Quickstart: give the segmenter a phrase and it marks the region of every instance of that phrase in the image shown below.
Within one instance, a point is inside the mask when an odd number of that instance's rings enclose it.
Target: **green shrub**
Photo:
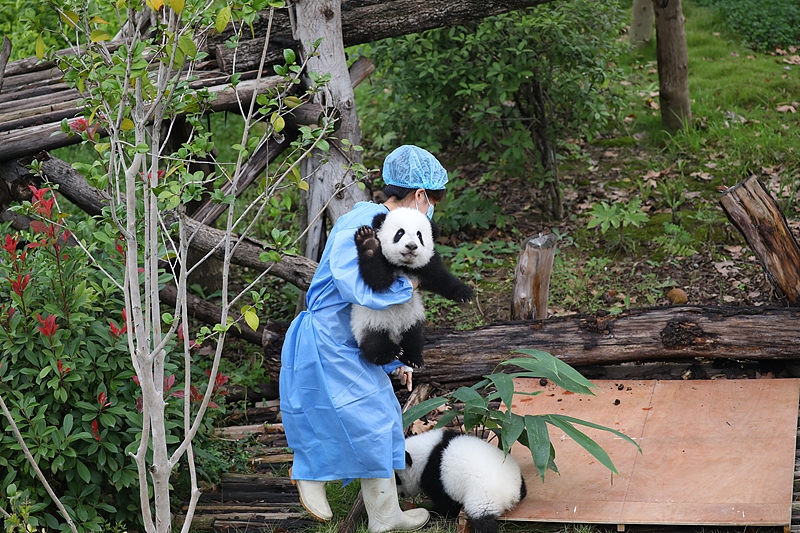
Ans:
[[[623,45],[618,39],[626,16],[615,3],[599,3],[586,0],[570,0],[488,18],[478,23],[436,30],[380,41],[365,52],[372,56],[377,74],[365,96],[368,100],[361,108],[366,140],[395,145],[394,131],[403,141],[417,143],[438,152],[445,148],[465,149],[487,164],[492,179],[527,178],[537,187],[547,189],[557,210],[561,204],[555,164],[559,140],[571,135],[593,137],[615,117],[620,72],[613,63]],[[390,148],[379,143],[378,149]]]
[[[699,5],[715,7],[719,11],[730,30],[739,36],[752,47],[757,50],[773,50],[779,46],[800,45],[800,4],[795,0],[775,0],[768,2],[757,0],[698,0]]]
[[[90,262],[89,251],[94,261],[102,261],[104,270],[117,280],[124,261],[122,249],[95,220],[85,220],[74,228],[81,236],[94,235],[103,248],[93,246],[86,250],[75,245],[72,233],[63,226],[64,215],[57,212],[54,199],[45,189],[34,190],[33,204],[26,204],[34,218],[29,231],[14,233],[7,225],[0,227],[0,343],[0,391],[30,451],[81,531],[102,531],[117,520],[138,525],[141,519],[136,465],[128,454],[137,450],[143,419],[136,406],[141,394],[130,363],[121,289]],[[16,513],[6,521],[6,528],[21,518],[31,526],[58,529],[63,521],[9,429],[7,420],[0,417],[0,506]],[[178,442],[184,393],[175,381],[176,365],[165,366],[164,394],[175,398],[170,402],[170,443]],[[191,390],[190,399],[197,400],[197,391]]]

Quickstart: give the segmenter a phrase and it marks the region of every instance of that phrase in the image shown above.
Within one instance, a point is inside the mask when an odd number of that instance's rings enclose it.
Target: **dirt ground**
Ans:
[[[579,246],[571,245],[567,239],[559,243],[559,251],[574,269],[582,270],[580,266],[593,256],[610,258],[602,279],[585,280],[599,308],[622,308],[627,302],[630,307],[645,307],[676,304],[668,295],[671,289],[680,288],[687,297],[686,305],[711,306],[718,305],[747,306],[786,305],[785,300],[774,290],[752,252],[734,226],[727,220],[717,200],[720,191],[694,179],[695,190],[686,190],[680,213],[685,222],[694,209],[703,208],[719,212],[710,239],[697,248],[699,253],[687,258],[652,259],[653,247],[645,243],[631,252],[609,246],[601,232],[586,229],[589,207],[598,200],[626,201],[638,194],[632,180],[646,173],[629,163],[648,156],[645,149],[634,146],[611,150],[585,145],[581,147],[589,155],[590,167],[573,169],[563,174],[565,219],[559,222],[548,215],[543,205],[546,201],[539,190],[520,180],[508,180],[496,186],[494,199],[511,222],[507,227],[516,228],[522,237],[552,232],[567,236],[590,233],[589,242]],[[481,272],[482,280],[492,281],[490,290],[483,290],[479,299],[480,312],[486,324],[509,319],[514,264]],[[487,229],[477,228],[451,235],[443,242],[453,246],[496,240],[521,239],[493,226]],[[551,286],[550,316],[592,312],[598,310],[579,306],[562,298]],[[473,187],[482,187],[480,177],[484,170],[478,164],[458,169]],[[651,216],[669,212],[656,196],[643,202],[643,209]],[[798,220],[788,220],[796,238],[800,233]],[[438,326],[460,326],[442,315]],[[570,273],[554,271],[553,278],[561,276],[586,275],[581,272]],[[649,279],[652,286],[643,288],[641,279]],[[653,179],[670,179],[669,172]],[[639,295],[644,289],[650,296],[646,299]]]

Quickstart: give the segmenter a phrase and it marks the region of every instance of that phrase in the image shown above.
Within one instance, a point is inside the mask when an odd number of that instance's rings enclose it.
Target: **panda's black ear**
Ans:
[[[388,214],[384,213],[380,213],[373,218],[372,226],[375,231],[378,231],[384,222]]]
[[[441,235],[441,229],[439,225],[432,221],[431,222],[432,236],[434,241],[436,241]]]
[[[411,455],[406,451],[405,454],[406,466],[407,468],[411,467],[413,463]]]

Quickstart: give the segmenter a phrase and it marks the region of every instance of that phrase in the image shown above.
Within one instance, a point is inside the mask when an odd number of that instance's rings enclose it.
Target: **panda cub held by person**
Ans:
[[[375,215],[371,226],[362,226],[355,232],[359,271],[365,283],[374,291],[387,291],[400,275],[418,281],[418,288],[432,292],[457,302],[465,302],[474,298],[472,289],[449,272],[434,248],[434,240],[438,234],[438,228],[423,214],[416,209],[399,207],[386,214]],[[421,295],[415,290],[410,301],[377,310],[354,304],[351,313],[351,328],[363,356],[374,364],[386,364],[398,359],[408,366],[417,368],[424,365],[423,354],[425,314]]]
[[[456,517],[463,507],[473,533],[498,533],[497,518],[518,504],[527,494],[520,468],[514,458],[493,445],[477,437],[439,429],[406,438],[406,469],[396,471],[398,493],[403,496],[413,496],[423,491],[430,499],[433,511],[442,516]]]

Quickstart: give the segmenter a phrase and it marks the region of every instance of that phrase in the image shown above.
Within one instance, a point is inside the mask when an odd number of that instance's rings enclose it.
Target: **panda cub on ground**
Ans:
[[[444,516],[456,516],[463,507],[474,533],[498,533],[497,518],[512,508],[526,496],[526,487],[516,460],[495,446],[477,437],[439,429],[406,438],[406,470],[396,470],[398,492],[403,496],[413,496],[423,491],[433,503],[432,511]]]
[[[400,207],[374,217],[372,226],[361,226],[355,233],[359,270],[366,284],[374,291],[386,291],[401,275],[418,281],[418,287],[457,302],[465,302],[473,298],[473,290],[453,276],[447,269],[434,248],[434,240],[439,229],[423,214],[416,209]],[[353,305],[351,316],[351,328],[363,356],[369,361],[376,364],[386,364],[396,359],[411,367],[423,366],[423,355],[425,314],[421,296],[416,290],[409,302],[390,306],[382,310],[375,310],[359,305]]]

